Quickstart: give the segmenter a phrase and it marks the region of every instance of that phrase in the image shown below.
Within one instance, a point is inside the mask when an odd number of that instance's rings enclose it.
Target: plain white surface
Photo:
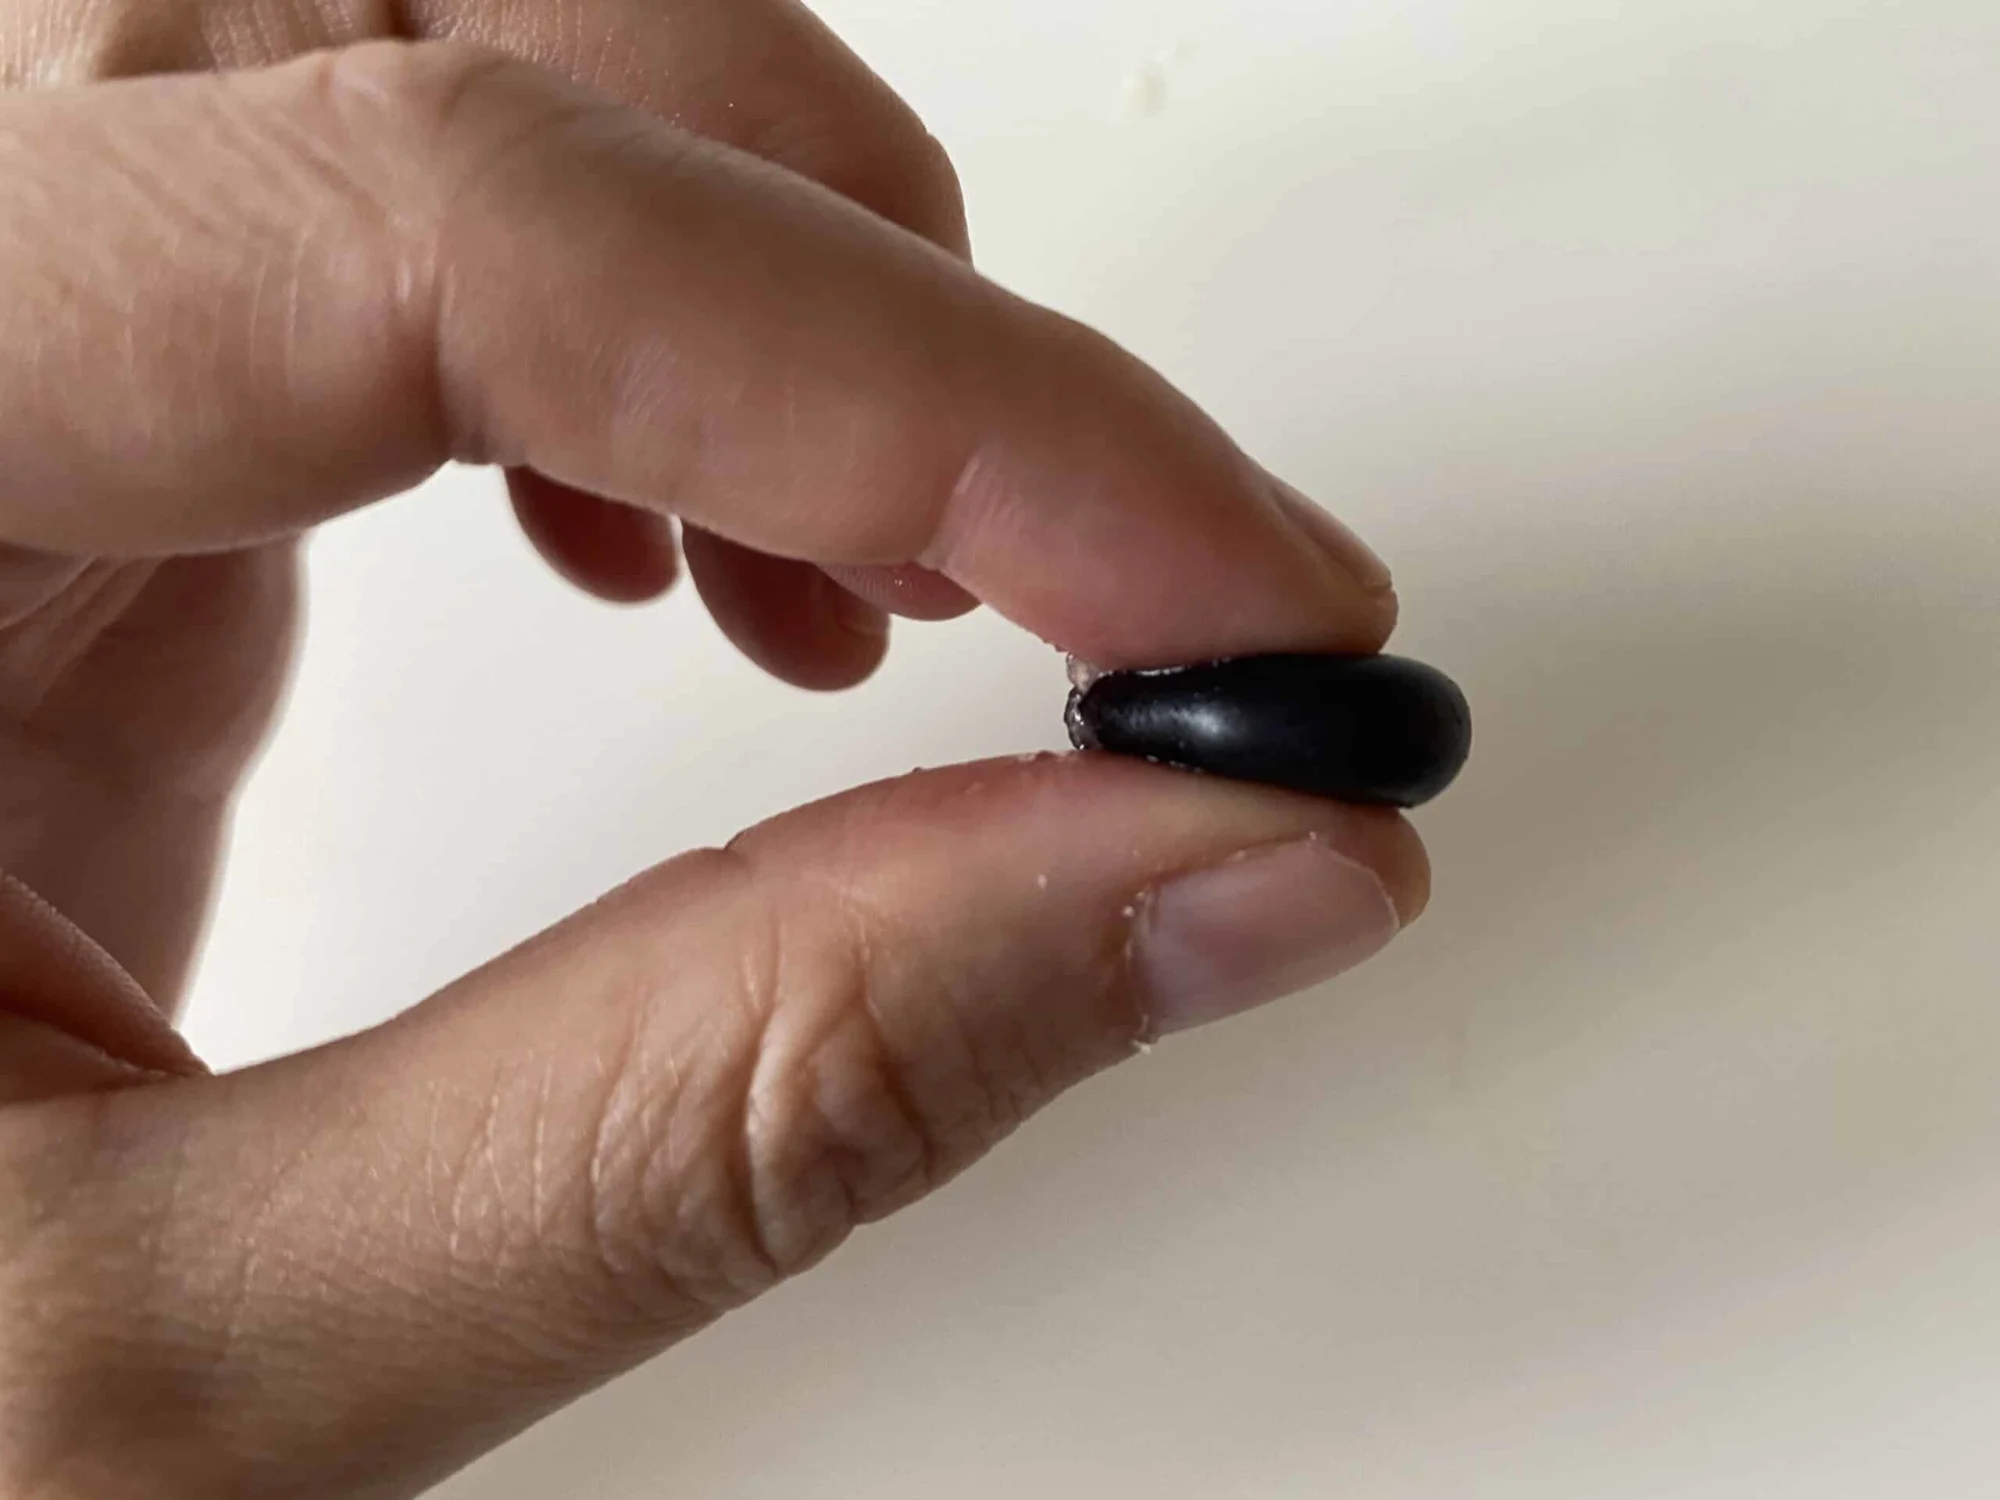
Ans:
[[[1480,750],[1461,788],[1421,818],[1439,874],[1432,914],[1383,961],[1329,990],[1167,1047],[1059,1105],[941,1197],[858,1238],[825,1268],[536,1431],[445,1488],[452,1500],[572,1496],[1165,1497],[1959,1497],[2000,1488],[2000,288],[2000,15],[1987,0],[1482,0],[827,0],[824,13],[921,109],[961,162],[982,260],[1002,281],[1110,330],[1194,392],[1271,464],[1342,510],[1397,566],[1407,614],[1399,645],[1460,675],[1477,710]],[[991,618],[906,631],[890,669],[855,695],[819,700],[764,682],[725,650],[688,595],[635,614],[572,597],[529,558],[487,476],[448,474],[412,500],[337,525],[317,545],[310,647],[286,732],[255,781],[191,1021],[218,1063],[270,1055],[375,1021],[644,866],[813,795],[921,763],[1060,744],[1061,663]]]

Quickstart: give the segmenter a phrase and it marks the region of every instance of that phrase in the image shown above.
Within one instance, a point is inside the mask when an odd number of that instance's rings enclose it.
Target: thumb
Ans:
[[[42,1173],[66,1162],[62,1212],[39,1226],[37,1258],[74,1279],[72,1302],[117,1320],[118,1402],[60,1424],[67,1453],[133,1453],[130,1425],[169,1412],[176,1493],[409,1494],[563,1402],[821,1259],[856,1226],[912,1201],[974,1160],[1063,1088],[1133,1053],[1136,1042],[1300,988],[1373,953],[1423,904],[1427,867],[1413,832],[1395,817],[1086,756],[999,763],[915,776],[820,804],[652,872],[384,1029],[231,1078],[186,1080],[37,1107],[38,1140],[0,1136]],[[69,1107],[87,1146],[51,1150]],[[57,1343],[72,1366],[90,1342],[70,1328]]]

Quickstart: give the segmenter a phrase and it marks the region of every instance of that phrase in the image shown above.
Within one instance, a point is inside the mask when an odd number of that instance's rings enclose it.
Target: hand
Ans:
[[[291,658],[297,551],[288,536],[197,558],[82,554],[26,552],[0,527],[0,861],[106,943],[163,1005],[178,999],[204,915],[229,794],[267,731]],[[266,66],[293,54],[363,40],[394,18],[419,37],[468,39],[506,49],[702,136],[730,144],[812,178],[961,255],[966,235],[956,181],[945,155],[905,106],[801,7],[786,0],[421,1],[388,6],[270,0],[0,0],[0,85],[72,86],[120,75]],[[67,100],[90,118],[89,139],[48,152],[35,101],[17,103],[9,146],[38,153],[7,202],[21,205],[50,171],[86,171],[90,194],[130,189],[122,216],[103,208],[65,226],[40,204],[8,239],[17,303],[4,311],[18,376],[84,384],[67,397],[120,424],[121,345],[160,361],[157,421],[189,422],[174,394],[211,354],[170,343],[275,339],[245,321],[282,315],[283,260],[321,212],[352,222],[370,204],[306,191],[316,176],[310,140],[260,156],[213,116],[200,162],[180,162],[178,141],[136,141],[103,96]],[[885,649],[882,612],[827,584],[822,574],[690,530],[687,561],[721,622],[763,664],[808,687],[841,687],[865,675]],[[610,599],[642,600],[668,587],[677,569],[671,529],[659,511],[610,506],[525,469],[508,476],[526,532],[565,576]],[[865,593],[933,618],[971,606],[963,592],[927,576],[844,575]],[[83,228],[101,216],[123,219],[135,235],[115,269],[85,264]],[[215,378],[252,386],[269,374],[272,353],[232,347]],[[177,295],[160,297],[136,325],[123,298],[154,291],[163,254],[180,261]],[[183,189],[207,194],[225,216],[193,236],[171,201]],[[313,504],[294,456],[256,477]],[[115,438],[132,464],[154,461],[135,423]],[[367,498],[336,479],[317,497],[344,506]],[[422,248],[381,244],[369,250],[377,277],[395,273],[381,258]],[[325,261],[300,273],[340,276],[343,248],[328,247]],[[431,457],[390,452],[386,434],[379,455],[420,469]],[[404,393],[427,379],[401,352]],[[595,274],[588,261],[561,269],[570,284]],[[404,443],[420,415],[405,409],[396,418]],[[300,129],[338,129],[323,108]],[[283,392],[237,392],[262,405]]]
[[[1111,667],[1277,648],[1374,649],[1394,623],[1386,576],[1357,542],[1261,471],[1159,379],[1097,337],[984,284],[969,268],[949,169],[901,107],[791,5],[595,2],[553,9],[413,7],[415,26],[487,45],[364,43],[337,26],[275,45],[312,7],[70,8],[35,3],[7,34],[49,50],[0,52],[15,81],[177,68],[176,76],[19,93],[0,108],[0,867],[0,1236],[0,1489],[11,1495],[402,1496],[823,1256],[856,1225],[902,1206],[970,1162],[1061,1089],[1128,1055],[1137,1040],[1268,1000],[1370,955],[1423,906],[1424,856],[1401,819],[1085,756],[954,769],[851,793],[669,863],[373,1033],[227,1078],[207,1077],[169,1025],[231,792],[271,717],[289,652],[298,535],[454,459],[506,466],[526,529],[566,575],[612,598],[657,593],[675,573],[670,515],[708,606],[756,661],[816,687],[865,676],[884,648],[882,604],[935,616],[982,601],[1059,647]],[[273,66],[205,74],[315,43],[343,44]]]

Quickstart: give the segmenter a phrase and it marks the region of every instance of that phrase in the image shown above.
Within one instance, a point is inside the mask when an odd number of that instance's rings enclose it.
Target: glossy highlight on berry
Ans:
[[[1354,803],[1409,808],[1428,802],[1446,790],[1464,767],[1471,749],[1470,709],[1453,680],[1428,665],[1397,657],[1275,654],[1165,669],[1103,673],[1071,693],[1065,717],[1075,747],[1137,757],[1180,768]]]

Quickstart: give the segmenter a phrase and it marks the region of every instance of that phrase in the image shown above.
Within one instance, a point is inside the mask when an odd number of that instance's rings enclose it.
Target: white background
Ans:
[[[1105,327],[1194,391],[1263,458],[1354,520],[1399,570],[1409,650],[1458,674],[1475,702],[1480,748],[1460,789],[1421,817],[1439,874],[1431,915],[1383,961],[1328,990],[1167,1047],[1059,1105],[940,1198],[861,1236],[822,1270],[552,1422],[446,1487],[451,1500],[557,1497],[1479,1497],[1958,1497],[2000,1493],[2000,110],[2000,9],[1983,0],[826,0],[825,13],[924,113],[961,162],[982,261],[1006,283]],[[262,1057],[370,1023],[646,865],[815,794],[926,762],[1060,745],[1061,663],[991,618],[907,631],[891,668],[851,697],[815,699],[767,683],[730,655],[686,595],[647,612],[608,611],[567,592],[529,558],[486,475],[448,474],[422,495],[333,527],[316,549],[313,630],[289,725],[255,782],[192,1018],[196,1042],[220,1063]]]

